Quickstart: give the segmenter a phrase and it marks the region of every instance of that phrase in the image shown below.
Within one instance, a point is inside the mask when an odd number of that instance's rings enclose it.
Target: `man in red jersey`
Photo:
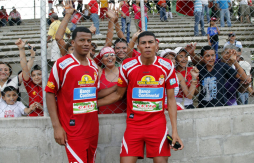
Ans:
[[[145,31],[138,35],[138,48],[141,53],[141,56],[124,60],[119,72],[118,87],[116,91],[109,95],[99,100],[98,101],[98,106],[106,105],[115,102],[122,98],[127,90],[127,121],[126,119],[127,126],[124,135],[121,147],[121,163],[135,163],[138,158],[144,158],[144,144],[146,144],[146,152],[148,158],[153,158],[154,163],[166,163],[170,154],[170,147],[166,138],[168,131],[165,118],[163,105],[165,100],[165,88],[167,93],[168,109],[169,116],[171,121],[173,144],[177,141],[181,144],[180,150],[183,149],[183,144],[178,135],[177,128],[177,109],[174,94],[174,89],[177,85],[176,76],[174,66],[170,60],[155,56],[158,45],[154,34],[148,31]]]

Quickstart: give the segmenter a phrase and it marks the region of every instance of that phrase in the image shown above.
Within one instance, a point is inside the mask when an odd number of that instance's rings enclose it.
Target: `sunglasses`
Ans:
[[[235,37],[235,35],[230,34],[229,37]]]
[[[102,56],[105,58],[108,58],[110,55],[112,57],[116,55],[113,53],[108,53]]]

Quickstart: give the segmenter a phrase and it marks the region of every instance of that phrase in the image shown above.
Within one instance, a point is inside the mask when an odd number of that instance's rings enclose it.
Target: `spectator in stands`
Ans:
[[[51,51],[51,61],[55,61],[59,58],[61,57],[60,52],[60,50],[58,46],[58,42],[57,42],[55,37],[61,23],[59,19],[58,21],[58,17],[57,14],[52,14],[51,17],[51,22],[52,22],[49,28],[47,40],[48,43],[52,38],[53,42],[52,40]],[[66,32],[68,39],[70,36],[70,34],[71,32],[68,27],[64,28],[61,25],[61,28],[65,29],[65,34]],[[63,39],[67,38],[64,35]]]
[[[94,33],[98,36],[103,34],[100,33],[99,27],[99,23],[98,10],[98,6],[99,8],[97,1],[95,0],[90,0],[89,4],[88,4],[90,8],[91,18],[93,22],[95,27],[96,27],[96,32]]]
[[[116,66],[116,58],[115,53],[113,48],[109,47],[104,47],[100,52],[99,54],[102,59],[101,60],[102,63],[104,67],[100,73],[99,75],[100,79],[100,89],[103,89],[110,88],[117,85],[118,78],[119,72],[119,68],[120,67]],[[107,114],[118,113],[122,113],[126,112],[126,100],[120,100],[110,105],[108,105],[99,107],[99,114]]]
[[[47,20],[48,25],[50,25],[52,23],[51,20],[51,15],[55,13],[54,10],[54,8],[51,8],[50,12],[48,17],[49,17]]]
[[[190,72],[192,79],[189,85],[187,87],[186,82],[186,77],[184,78],[182,74],[183,73],[178,72],[176,73],[178,81],[178,86],[179,84],[178,90],[175,90],[175,97],[176,95],[176,98],[179,93],[179,89],[181,89],[181,93],[183,94],[183,98],[186,98],[192,100],[193,97],[196,89],[197,83],[198,85],[198,80],[199,72],[197,68],[195,67],[193,67],[190,71]],[[160,56],[164,58],[166,58],[172,61],[175,66],[176,64],[176,63],[175,59],[177,55],[177,50],[180,48],[176,48],[176,50],[166,49],[165,50],[161,52]],[[187,109],[190,108],[194,108],[194,106],[192,107],[188,106]],[[183,105],[184,105],[184,101],[186,100],[182,100]],[[181,101],[179,99],[178,97],[178,101]],[[165,100],[165,104],[167,104],[166,102]],[[182,52],[178,53],[181,54],[181,53]],[[180,105],[180,106],[184,107],[181,105]],[[179,106],[179,102],[178,103]]]
[[[140,5],[140,0],[133,0],[132,5],[132,6],[134,13],[134,19],[135,25],[137,32],[140,28],[139,27],[139,23],[141,18]]]
[[[34,66],[31,71],[31,75],[29,69],[29,67],[27,61],[24,47],[25,47],[26,40],[25,42],[20,39],[15,42],[15,44],[18,46],[20,55],[20,62],[22,70],[23,79],[24,85],[26,89],[29,96],[29,106],[31,106],[34,102],[37,109],[30,114],[27,116],[43,116],[43,107],[42,86],[42,74],[41,67],[37,65]]]
[[[11,8],[13,9],[11,13],[10,14],[11,20],[9,22],[10,26],[13,26],[15,24],[20,25],[22,21],[21,20],[21,16],[19,12],[17,11],[15,7]]]
[[[121,10],[121,20],[122,28],[122,32],[125,33],[125,29],[126,29],[127,37],[126,36],[127,42],[129,42],[130,36],[130,30],[131,20],[131,16],[129,10],[130,7],[128,3],[128,0],[124,0],[120,2],[119,7]]]
[[[159,16],[160,13],[160,5],[158,5],[159,0],[153,0],[154,1],[154,5],[155,5]]]
[[[82,12],[83,2],[83,0],[78,0],[78,4],[77,9],[78,11]]]
[[[0,28],[2,26],[6,26],[8,22],[8,18],[9,16],[6,11],[7,10],[3,8],[3,9],[0,10]]]
[[[201,88],[201,90],[199,94],[199,108],[208,107],[223,106],[227,106],[228,100],[226,96],[224,95],[228,92],[227,91],[225,87],[226,81],[232,78],[236,78],[245,81],[247,78],[246,74],[239,69],[239,64],[237,64],[236,59],[236,51],[231,49],[227,49],[222,53],[230,56],[229,61],[233,63],[235,63],[236,70],[231,67],[227,64],[223,62],[215,62],[216,58],[215,50],[210,46],[204,46],[201,51],[201,56],[202,62],[205,64],[196,66],[200,70],[199,76]],[[236,71],[238,70],[239,72]]]
[[[1,92],[0,95],[0,118],[17,117],[21,117],[22,115],[26,115],[30,113],[36,109],[36,106],[34,102],[28,109],[22,102],[18,101],[17,102],[18,96],[18,92],[16,88],[12,86],[8,86],[4,88],[2,92],[3,96],[1,98]]]
[[[221,9],[220,10],[220,23],[221,27],[224,27],[225,26],[224,19],[225,18],[226,18],[228,27],[231,27],[231,22],[229,10],[231,8],[231,4],[230,0],[217,0],[216,3],[217,8]],[[219,8],[218,6],[219,4]]]
[[[168,21],[166,16],[166,12],[167,6],[166,0],[159,0],[158,4],[160,7],[160,19],[162,22],[166,21],[167,22]]]
[[[148,12],[152,13],[150,2],[152,0],[146,0],[145,5],[148,9]]]
[[[207,32],[208,45],[212,46],[214,49],[216,53],[216,59],[218,59],[218,52],[219,40],[219,36],[218,36],[220,33],[220,31],[216,24],[217,19],[214,17],[212,17],[210,21],[210,27],[208,27]]]
[[[238,94],[239,100],[237,101],[240,101],[240,105],[243,105],[248,104],[249,95],[253,96],[254,94],[254,92],[252,88],[250,83],[247,83],[242,81],[240,84],[240,86],[238,90]],[[243,69],[248,77],[251,78],[251,74],[250,73],[251,69],[251,65],[246,61],[243,60],[245,59],[241,56],[239,59],[239,64]]]
[[[200,25],[202,36],[205,36],[206,34],[204,30],[204,16],[202,12],[202,4],[201,0],[195,0],[194,3],[194,14],[195,18],[194,31],[194,36],[199,36],[199,30],[198,26],[200,23]]]
[[[192,93],[187,95],[183,92],[187,90],[183,90],[184,87],[180,87],[179,93],[176,96],[176,102],[181,103],[183,104],[186,109],[194,109],[193,101],[192,99],[193,95],[198,93],[198,89],[194,89],[195,87],[198,87],[197,83],[196,83],[198,79],[195,73],[191,73],[192,71],[196,72],[196,69],[193,70],[193,67],[188,67],[188,58],[189,54],[187,50],[186,49],[181,47],[177,47],[174,51],[176,52],[176,58],[175,56],[176,62],[176,71],[177,75],[178,73],[182,75],[189,91]],[[193,89],[193,84],[195,85],[195,86]],[[193,83],[192,85],[192,81]]]
[[[115,9],[115,0],[109,0],[108,4],[109,2],[109,8],[113,10]]]
[[[171,4],[170,0],[166,2],[168,3],[167,4],[169,12],[168,11],[166,15],[168,15],[167,18],[170,17],[172,20],[173,16],[171,10]]]
[[[211,17],[213,17],[217,18],[218,22],[220,18],[220,11],[217,5],[216,6],[216,1],[218,0],[210,0],[209,2],[211,6],[210,5],[211,9],[212,13],[211,11]]]
[[[49,10],[48,8],[48,12],[49,14],[51,10],[53,5],[53,0],[48,0],[48,6]]]
[[[202,13],[204,16],[206,12],[207,23],[208,25],[210,21],[210,17],[208,4],[208,0],[201,0],[202,4]]]
[[[93,58],[95,58],[96,48],[97,50],[97,44],[93,42],[91,44],[92,47],[91,48],[90,56]]]
[[[86,20],[90,20],[90,13],[88,4],[85,4],[85,9],[82,11],[83,15],[83,19]]]
[[[236,34],[234,32],[230,32],[228,35],[228,41],[225,43],[224,48],[229,45],[234,45],[239,48],[242,48],[242,43],[241,42],[236,40]]]
[[[104,20],[105,17],[106,19],[106,13],[108,9],[108,0],[100,0],[100,18],[103,22]]]
[[[241,15],[240,13],[240,19],[241,23],[243,23],[243,19],[245,15],[246,17],[247,23],[251,23],[250,20],[249,15],[250,17],[250,8],[248,4],[249,2],[249,0],[239,0],[240,2],[240,11]]]

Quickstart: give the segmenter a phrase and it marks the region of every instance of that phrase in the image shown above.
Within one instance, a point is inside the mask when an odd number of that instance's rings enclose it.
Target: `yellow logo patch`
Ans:
[[[32,94],[35,95],[38,93],[35,91],[34,90]]]
[[[93,81],[90,75],[83,75],[81,79],[81,81],[78,81],[78,85],[82,85],[93,84],[95,83],[94,79]]]
[[[48,81],[47,83],[47,87],[51,88],[49,89],[54,89],[55,87],[55,86],[53,82]]]
[[[145,75],[147,76],[143,76],[140,82],[139,80],[137,83],[139,85],[159,85],[159,81],[156,81],[154,77],[150,75]]]
[[[119,84],[123,84],[123,82],[121,78],[118,78],[118,82]]]

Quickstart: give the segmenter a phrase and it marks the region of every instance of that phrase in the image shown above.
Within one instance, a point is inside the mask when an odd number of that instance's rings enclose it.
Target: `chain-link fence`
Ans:
[[[43,90],[47,85],[50,89],[55,87],[54,83],[46,82],[56,60],[65,55],[73,53],[75,45],[71,40],[74,30],[78,27],[86,26],[93,33],[88,57],[95,61],[99,68],[98,77],[100,81],[99,91],[104,96],[115,91],[118,80],[119,68],[125,59],[140,56],[137,39],[141,29],[153,32],[157,39],[158,46],[156,50],[158,56],[169,59],[174,63],[179,85],[179,89],[175,92],[176,102],[180,105],[179,109],[183,109],[248,104],[253,103],[252,56],[254,46],[253,37],[254,26],[251,22],[254,15],[254,8],[251,2],[246,0],[238,1],[215,1],[211,0],[193,1],[184,0],[160,1],[143,0],[121,1],[97,1],[93,0],[73,1],[69,4],[65,1],[56,0],[50,1],[42,1],[32,0],[20,2],[14,0],[10,1],[1,1],[0,22],[0,33],[1,37],[0,46],[1,61],[0,66],[0,83],[2,96],[0,113],[1,117],[34,116],[43,116],[43,108],[46,113],[46,96]],[[100,114],[125,113],[127,108],[126,96],[122,100],[110,105],[97,108]],[[90,79],[82,77],[81,81],[85,82]],[[34,50],[29,50],[29,44]]]

